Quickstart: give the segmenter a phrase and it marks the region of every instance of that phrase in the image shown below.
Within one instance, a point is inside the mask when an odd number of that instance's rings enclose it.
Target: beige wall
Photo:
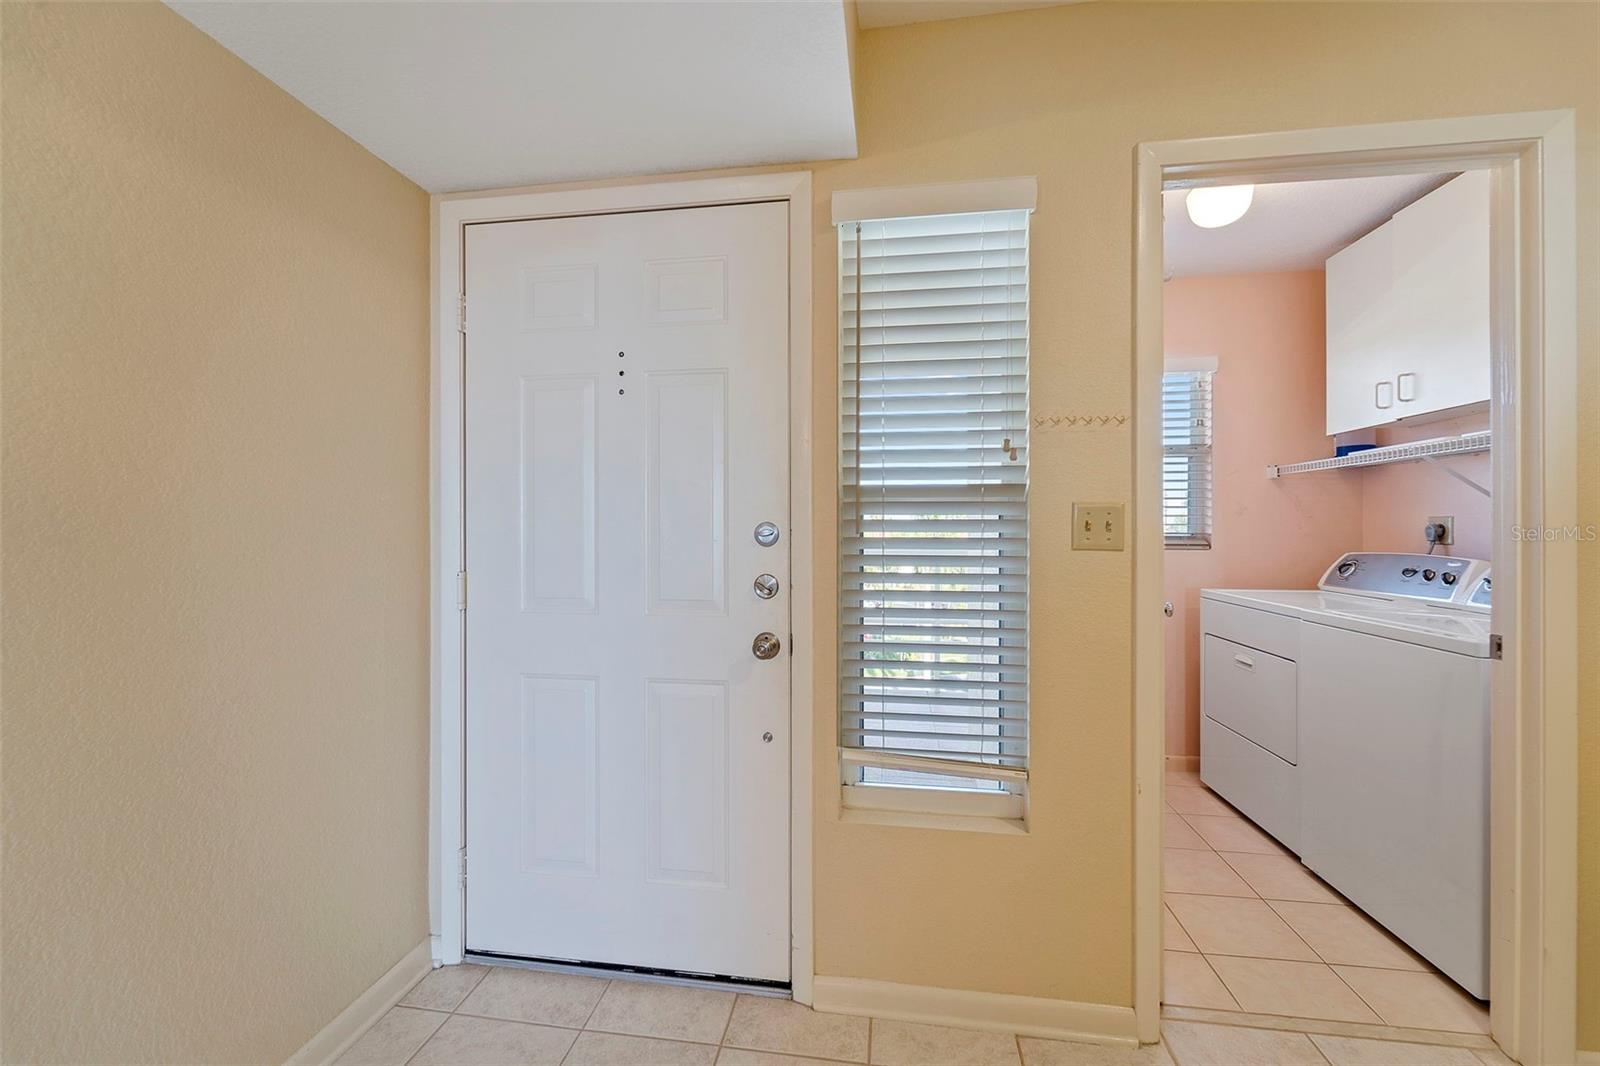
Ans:
[[[862,32],[860,44],[860,160],[816,167],[816,439],[824,449],[835,433],[835,252],[827,205],[834,189],[1028,174],[1040,179],[1032,245],[1033,405],[1037,413],[1126,413],[1131,390],[1133,147],[1145,140],[1559,107],[1578,108],[1579,142],[1583,521],[1600,523],[1600,371],[1595,252],[1600,246],[1599,7],[1561,4],[1140,4],[1082,5]],[[1033,826],[1027,837],[858,825],[838,821],[831,705],[819,709],[816,757],[816,959],[821,973],[1121,1004],[1131,1003],[1132,882],[1130,556],[1065,550],[1070,501],[1129,498],[1131,444],[1125,430],[1042,431],[1032,446],[1034,647]],[[1581,1004],[1587,1046],[1600,1046],[1600,816],[1600,619],[1590,614],[1583,626],[1584,909]],[[817,573],[833,572],[834,472],[823,451],[816,465]],[[835,623],[832,587],[817,588],[818,647],[831,648]],[[1582,548],[1584,592],[1600,598],[1600,544]],[[816,691],[833,691],[833,664],[822,657]]]
[[[427,197],[162,5],[3,4],[3,14],[3,557],[3,1017],[5,1061],[281,1061],[426,936]]]
[[[1174,617],[1166,622],[1166,754],[1199,756],[1200,592],[1205,587],[1311,588],[1339,553],[1361,547],[1363,508],[1361,473],[1267,479],[1264,467],[1329,454],[1325,401],[1326,369],[1323,271],[1311,271],[1178,278],[1164,285],[1164,337],[1167,357],[1215,356],[1219,364],[1213,387],[1213,545],[1209,550],[1173,549],[1164,552],[1165,597],[1175,605]]]
[[[420,865],[422,701],[422,323],[394,292],[421,293],[424,260],[409,222],[414,192],[165,13],[26,14],[61,42],[14,59],[7,5],[5,237],[29,233],[51,293],[6,278],[6,474],[69,467],[36,451],[72,459],[70,479],[36,479],[6,503],[6,818],[26,831],[6,864],[7,1007],[36,1030],[74,987],[44,956],[91,990],[73,1010],[140,1035],[151,1054],[285,1052],[415,941],[423,910],[421,880],[393,873]],[[817,646],[832,647],[834,542],[835,248],[827,207],[833,189],[1037,174],[1033,262],[1034,408],[1041,413],[1128,413],[1131,388],[1132,150],[1142,140],[1553,107],[1578,107],[1584,522],[1600,522],[1600,384],[1596,300],[1600,8],[1558,4],[1092,4],[863,32],[859,41],[860,160],[816,165],[815,233]],[[819,973],[1109,1003],[1132,1002],[1130,556],[1064,550],[1071,500],[1129,498],[1131,444],[1124,429],[1041,432],[1034,444],[1035,600],[1034,824],[1028,837],[845,824],[838,819],[831,701],[816,712],[816,948]],[[93,313],[67,318],[40,308],[96,253],[119,266],[139,251],[151,205],[189,263],[159,284],[124,266],[129,291],[91,292]],[[83,193],[46,184],[67,166],[37,166],[35,221],[13,221],[12,126],[76,131],[53,150],[92,155]],[[1584,819],[1583,1041],[1600,1048],[1600,816]],[[1583,627],[1584,810],[1600,811],[1600,619]],[[48,62],[75,93],[49,122],[12,123],[13,85]],[[151,811],[222,807],[249,839],[219,841],[180,827],[150,828]],[[212,1035],[182,1004],[235,1007],[257,994],[275,1008],[242,1013],[250,1032]],[[52,352],[12,373],[12,315],[19,303]],[[171,944],[238,944],[231,956],[132,957],[153,928]],[[139,654],[183,638],[208,643],[175,678]],[[207,482],[205,509],[153,481],[152,463]],[[96,912],[87,896],[116,876],[145,911]],[[28,768],[13,805],[13,749],[21,747],[63,768],[64,782]],[[88,606],[72,619],[26,605],[48,603],[39,571]],[[13,883],[56,945],[12,925]],[[64,708],[65,724],[11,717],[12,701]],[[1583,591],[1600,598],[1600,546],[1583,548]],[[358,291],[371,318],[356,330],[331,305]],[[275,945],[335,944],[310,967]],[[13,993],[12,940],[38,990]],[[62,923],[40,898],[43,883],[82,920]],[[142,347],[98,341],[134,319]],[[87,953],[98,939],[117,945],[96,978]],[[230,341],[224,370],[201,357],[215,336]],[[124,532],[116,544],[85,543],[95,523]],[[312,263],[285,248],[292,238],[320,242]],[[349,660],[390,667],[377,677],[337,669]],[[270,307],[287,292],[302,297],[293,320]],[[817,663],[817,692],[833,692],[833,663]],[[136,804],[114,805],[100,780],[110,777]],[[100,243],[109,210],[128,241]],[[179,203],[208,216],[206,227],[173,218]],[[248,278],[248,305],[217,278]],[[301,366],[318,391],[273,373]],[[303,543],[303,530],[332,526],[342,535]],[[306,877],[322,877],[321,903],[306,901]],[[81,30],[88,19],[115,23],[104,37]],[[267,973],[247,983],[230,975],[254,965]],[[330,748],[347,778],[326,777]],[[57,838],[76,850],[39,858]],[[270,623],[241,631],[243,610]],[[263,668],[298,658],[299,674]],[[156,862],[183,868],[163,883]],[[70,255],[50,243],[73,233]]]

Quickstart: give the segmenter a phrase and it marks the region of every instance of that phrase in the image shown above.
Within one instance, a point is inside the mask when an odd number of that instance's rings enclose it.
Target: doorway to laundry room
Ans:
[[[1336,1023],[1445,1043],[1490,1033],[1490,815],[1493,557],[1493,280],[1490,170],[1418,166],[1399,172],[1164,189],[1163,365],[1160,402],[1165,672],[1162,999],[1167,1010],[1300,1019],[1310,1032]]]

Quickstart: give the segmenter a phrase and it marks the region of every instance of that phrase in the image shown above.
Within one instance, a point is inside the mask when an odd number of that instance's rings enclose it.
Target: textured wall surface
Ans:
[[[427,199],[420,191],[161,5],[3,4],[3,32],[3,592],[3,1048],[5,1061],[281,1062],[426,936]]]
[[[864,32],[860,40],[860,160],[817,167],[815,435],[820,447],[836,433],[836,254],[827,205],[832,190],[1029,174],[1040,182],[1032,239],[1032,406],[1040,414],[1126,412],[1132,387],[1133,160],[1141,141],[1485,113],[1575,107],[1578,139],[1582,521],[1600,523],[1600,316],[1596,270],[1600,241],[1600,6],[1565,4],[1178,4],[1083,4]],[[815,956],[819,973],[1119,1004],[1132,1002],[1131,554],[1070,552],[1065,541],[1071,501],[1129,498],[1131,444],[1125,431],[1042,432],[1031,442],[1033,779],[1032,831],[1025,837],[864,825],[838,821],[831,705],[818,709]],[[1583,812],[1582,1043],[1600,1045],[1600,616],[1582,618]],[[833,573],[834,469],[819,449],[815,483],[818,575]],[[831,586],[815,590],[819,648],[831,647],[836,619]],[[1580,580],[1591,603],[1600,599],[1600,543],[1584,546]],[[833,692],[833,664],[821,657],[815,691]]]
[[[6,819],[26,830],[6,864],[6,1013],[72,1053],[86,1048],[41,1027],[53,1008],[141,1039],[144,1057],[270,1057],[291,1050],[420,936],[422,860],[422,680],[423,386],[420,304],[426,257],[409,213],[415,191],[368,176],[375,164],[258,81],[145,13],[94,13],[107,34],[71,29],[90,15],[26,13],[49,45],[12,44],[15,9],[6,4],[5,254],[18,227],[38,260],[63,265],[5,285]],[[836,248],[827,206],[833,189],[1034,174],[1040,179],[1033,257],[1033,405],[1040,414],[1126,413],[1132,386],[1132,153],[1141,140],[1573,106],[1579,123],[1582,522],[1600,522],[1600,167],[1600,8],[1565,4],[1086,4],[860,34],[860,160],[815,167],[816,645],[833,643]],[[838,820],[833,701],[822,697],[816,718],[816,948],[819,973],[1107,1003],[1132,1003],[1130,555],[1066,551],[1070,501],[1129,497],[1131,445],[1125,430],[1042,433],[1034,444],[1034,800],[1028,837],[851,824]],[[1600,617],[1583,626],[1581,1043],[1600,1049]],[[152,281],[140,253],[152,208],[194,261]],[[30,209],[13,208],[13,126],[34,138]],[[14,306],[51,351],[12,374]],[[47,125],[14,114],[13,100],[30,82],[59,112]],[[74,267],[95,258],[129,266],[87,292]],[[1582,594],[1600,601],[1600,545],[1583,548]],[[185,1013],[248,1005],[236,1034]],[[204,479],[205,493],[180,497],[154,474]],[[225,840],[164,822],[234,826]],[[833,662],[821,655],[815,689],[834,691]],[[94,315],[52,313],[60,293]],[[140,322],[140,346],[129,349],[124,318]],[[277,315],[286,289],[301,317]],[[17,746],[41,768],[12,767]],[[58,584],[79,608],[63,617]]]

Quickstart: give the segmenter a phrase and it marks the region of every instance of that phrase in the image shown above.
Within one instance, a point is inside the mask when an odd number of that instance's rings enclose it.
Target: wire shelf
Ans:
[[[1340,457],[1321,459],[1289,464],[1268,465],[1267,478],[1329,470],[1365,467],[1488,451],[1491,446],[1491,433],[1486,430],[1457,436],[1436,438],[1368,449]]]

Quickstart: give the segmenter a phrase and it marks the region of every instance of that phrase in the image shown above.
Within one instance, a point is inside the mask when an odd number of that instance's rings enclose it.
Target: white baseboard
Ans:
[[[1198,772],[1200,768],[1200,757],[1196,755],[1178,755],[1170,754],[1165,756],[1165,768],[1175,770],[1184,770]]]
[[[1131,1007],[1080,1003],[1070,1001],[817,975],[813,984],[814,1010],[1059,1039],[1130,1046],[1137,1044],[1135,1013]]]
[[[333,1062],[409,991],[432,967],[431,939],[424,939],[286,1061],[286,1066],[322,1066]]]

